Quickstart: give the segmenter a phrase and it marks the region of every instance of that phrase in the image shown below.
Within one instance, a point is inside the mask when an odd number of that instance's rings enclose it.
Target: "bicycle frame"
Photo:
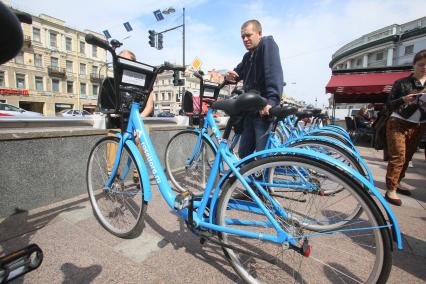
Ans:
[[[192,216],[195,228],[199,226],[217,231],[229,233],[251,238],[258,238],[277,243],[289,242],[292,245],[296,245],[297,240],[285,232],[278,223],[271,215],[245,179],[234,165],[235,160],[229,150],[226,140],[221,139],[219,145],[218,151],[213,165],[213,169],[208,179],[206,189],[200,202],[196,202],[194,205],[198,212]],[[212,209],[216,203],[219,195],[220,187],[213,187],[219,172],[219,166],[223,161],[229,166],[230,170],[244,186],[259,208],[269,221],[268,225],[276,229],[277,235],[268,235],[220,226],[213,223],[213,217],[206,219],[202,215],[209,203]],[[113,178],[116,174],[120,161],[122,148],[127,145],[132,153],[138,166],[141,170],[144,195],[144,201],[150,201],[152,198],[152,192],[149,180],[148,172],[144,160],[135,143],[132,133],[136,131],[148,165],[156,183],[163,197],[171,209],[173,209],[176,196],[169,184],[148,134],[145,129],[144,124],[139,114],[139,102],[132,102],[131,111],[127,128],[125,134],[118,134],[120,141],[111,173],[110,177],[106,183],[107,187],[111,186]],[[175,211],[176,214],[188,221],[190,211],[186,208],[179,211]],[[213,198],[209,197],[214,189]],[[213,119],[209,123],[216,125]],[[217,128],[216,134],[221,133]]]

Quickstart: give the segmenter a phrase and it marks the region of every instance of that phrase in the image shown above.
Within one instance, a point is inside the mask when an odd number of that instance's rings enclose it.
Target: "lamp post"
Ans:
[[[182,27],[182,43],[183,53],[182,58],[183,62],[182,65],[185,66],[185,8],[183,8],[183,20],[182,25],[177,26],[157,33],[157,35],[165,33],[176,29]],[[173,13],[177,11],[172,7],[170,7],[168,8],[163,10],[162,13],[166,15],[172,14]]]

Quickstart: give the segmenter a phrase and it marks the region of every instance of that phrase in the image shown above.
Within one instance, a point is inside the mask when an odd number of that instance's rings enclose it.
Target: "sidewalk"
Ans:
[[[31,243],[39,244],[44,253],[44,259],[41,268],[12,283],[190,283],[234,283],[240,281],[224,257],[220,247],[210,244],[202,245],[170,211],[154,187],[153,201],[149,204],[145,220],[145,228],[141,236],[132,240],[125,240],[112,236],[99,225],[92,214],[90,204],[85,194],[81,196],[27,212],[17,209],[15,215],[0,220],[0,251],[9,252],[23,247]],[[423,152],[417,152],[413,160],[414,168],[409,168],[404,183],[405,188],[414,190],[412,197],[400,196],[403,202],[403,207],[392,206],[404,236],[404,251],[395,251],[392,271],[388,283],[426,283],[426,165]],[[383,189],[387,162],[382,161],[382,153],[370,148],[359,147],[360,151],[370,166],[378,188]]]

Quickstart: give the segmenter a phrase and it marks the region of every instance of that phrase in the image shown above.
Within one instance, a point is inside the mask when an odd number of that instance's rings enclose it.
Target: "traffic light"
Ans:
[[[184,86],[185,84],[185,83],[184,79],[180,79],[179,72],[180,71],[174,71],[173,74],[173,85],[176,86]]]
[[[160,33],[158,35],[158,42],[157,49],[160,50],[163,48],[163,35],[164,34]]]
[[[156,32],[153,30],[149,30],[149,44],[151,47],[155,47],[156,46],[156,42],[155,37],[156,39]]]

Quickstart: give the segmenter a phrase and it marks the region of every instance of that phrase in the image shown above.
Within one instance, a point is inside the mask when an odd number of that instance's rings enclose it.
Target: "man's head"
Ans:
[[[136,57],[134,53],[128,50],[122,50],[118,55],[118,56],[134,61],[136,61]]]
[[[243,42],[243,43],[247,50],[253,50],[256,48],[260,41],[262,36],[262,28],[260,22],[256,20],[249,20],[244,23],[241,27],[241,35]]]

